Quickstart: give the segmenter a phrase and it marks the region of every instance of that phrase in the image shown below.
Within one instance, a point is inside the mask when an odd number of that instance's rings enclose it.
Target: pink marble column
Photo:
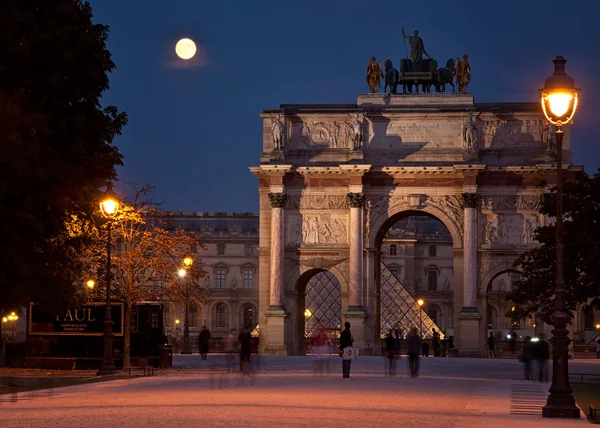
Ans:
[[[348,193],[347,197],[350,207],[350,242],[349,265],[349,309],[361,308],[363,304],[362,300],[363,290],[363,217],[364,193]]]
[[[286,200],[286,195],[282,193],[271,193],[268,195],[271,206],[271,238],[270,261],[270,305],[272,308],[283,307],[284,271],[284,207]]]
[[[463,193],[464,213],[464,241],[463,245],[464,255],[464,268],[463,307],[472,309],[477,307],[477,249],[478,245],[477,210],[478,195],[475,193]]]

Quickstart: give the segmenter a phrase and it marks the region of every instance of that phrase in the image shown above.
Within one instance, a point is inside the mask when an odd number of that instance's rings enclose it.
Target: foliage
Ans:
[[[133,304],[142,301],[153,301],[165,299],[183,302],[193,298],[201,300],[204,294],[199,279],[206,276],[197,252],[202,247],[196,233],[187,232],[166,221],[166,216],[159,212],[149,196],[155,188],[150,185],[139,186],[133,185],[133,198],[122,205],[117,217],[112,221],[111,236],[114,247],[111,258],[112,264],[111,274],[113,298],[125,303],[124,366],[128,367],[130,363],[130,315]],[[106,244],[107,223],[102,226],[100,238],[84,257],[88,264],[84,275],[104,279],[106,271]],[[185,270],[185,278],[179,278],[178,271],[183,267],[182,262],[184,257],[191,257],[194,263]],[[103,298],[104,287],[98,287],[95,291],[97,299]],[[85,277],[80,282],[84,283]]]
[[[75,0],[50,0],[28,1],[0,1],[0,15],[3,23],[0,35],[0,180],[0,307],[23,305],[32,297],[50,298],[70,297],[74,291],[73,285],[82,265],[79,255],[88,241],[88,235],[72,232],[67,224],[75,220],[89,223],[96,208],[100,188],[116,177],[115,165],[122,165],[120,152],[112,143],[128,119],[113,106],[100,107],[101,94],[109,87],[108,74],[115,66],[105,44],[108,33],[108,26],[92,23],[91,5]]]
[[[579,173],[564,185],[563,209],[564,217],[563,225],[564,235],[564,274],[566,293],[566,304],[570,317],[578,304],[587,304],[600,307],[600,169],[592,178],[583,172]],[[556,250],[555,223],[535,229],[535,238],[540,244],[539,248],[524,253],[517,262],[517,267],[524,272],[516,288],[507,297],[517,304],[516,315],[523,317],[530,313],[538,313],[544,321],[552,324],[550,317],[553,311],[556,263]],[[550,217],[556,217],[556,189],[553,189],[542,198],[540,212]]]

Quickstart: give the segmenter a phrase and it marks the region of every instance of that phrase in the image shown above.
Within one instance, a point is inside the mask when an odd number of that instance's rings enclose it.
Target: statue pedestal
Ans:
[[[358,95],[357,106],[367,106],[371,105],[378,106],[401,106],[412,107],[427,106],[431,107],[440,106],[451,106],[472,107],[474,103],[473,95],[469,93],[424,93],[402,94],[366,93],[362,93]]]
[[[460,329],[460,341],[458,351],[458,357],[482,357],[482,350],[480,340],[480,323],[482,318],[476,307],[464,307],[459,315]]]
[[[266,342],[261,351],[266,355],[288,355],[288,350],[285,341],[285,321],[288,315],[285,311],[283,307],[277,306],[270,306],[268,310],[265,313],[267,320],[265,327],[266,333]]]
[[[476,150],[470,149],[468,149],[463,152],[463,160],[466,161],[473,161],[478,159],[478,154]]]

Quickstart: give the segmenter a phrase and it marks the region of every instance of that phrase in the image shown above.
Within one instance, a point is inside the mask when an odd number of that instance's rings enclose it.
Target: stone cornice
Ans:
[[[292,165],[263,165],[255,167],[248,167],[254,176],[261,177],[267,176],[270,177],[281,177],[288,173],[293,169]]]

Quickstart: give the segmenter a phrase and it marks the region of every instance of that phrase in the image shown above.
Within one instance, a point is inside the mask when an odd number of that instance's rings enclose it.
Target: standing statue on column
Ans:
[[[468,61],[468,56],[466,53],[463,57],[463,61],[457,58],[456,69],[455,68],[456,81],[459,87],[459,93],[465,93],[468,85],[471,79],[471,73],[470,64]]]
[[[360,150],[362,147],[363,136],[362,135],[362,122],[359,120],[358,113],[355,113],[350,124],[352,129],[352,139],[353,145],[352,150]]]
[[[281,119],[281,115],[279,113],[272,123],[272,131],[271,129],[274,144],[275,146],[275,150],[280,151],[283,149],[284,133],[284,126],[280,119]]]
[[[377,93],[380,86],[381,79],[383,78],[383,74],[381,70],[381,61],[376,62],[376,57],[372,56],[368,65],[367,71],[367,75],[366,80],[368,84],[371,93]]]
[[[464,148],[468,150],[478,150],[478,143],[477,139],[478,135],[478,126],[471,113],[470,113],[467,120],[465,125],[464,144]]]
[[[423,55],[427,55],[427,58],[432,58],[425,50],[422,38],[418,36],[418,31],[414,30],[413,36],[407,36],[404,31],[404,27],[401,27],[402,33],[405,40],[408,40],[411,48],[410,52],[411,62],[412,63],[411,68],[411,72],[419,72],[423,71]]]

